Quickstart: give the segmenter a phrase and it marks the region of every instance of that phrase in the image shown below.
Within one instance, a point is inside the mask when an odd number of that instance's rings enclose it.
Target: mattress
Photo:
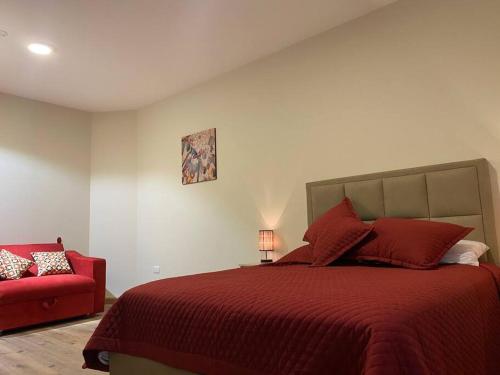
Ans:
[[[132,289],[123,294],[102,320],[83,352],[87,367],[106,371],[108,366],[98,360],[100,352],[112,352],[145,358],[173,367],[203,374],[363,374],[369,375],[406,374],[500,374],[500,302],[499,297],[500,269],[492,265],[476,267],[464,265],[444,265],[432,270],[413,270],[400,268],[353,265],[314,268],[303,265],[273,265],[246,268],[159,280]]]

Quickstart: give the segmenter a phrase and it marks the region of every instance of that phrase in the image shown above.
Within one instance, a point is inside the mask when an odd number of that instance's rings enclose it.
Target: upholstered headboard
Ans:
[[[306,183],[309,225],[330,208],[340,202],[345,196],[349,197],[362,220],[370,222],[380,217],[388,216],[449,222],[476,228],[466,238],[484,242],[491,248],[487,260],[498,263],[500,259],[497,244],[488,163],[485,159],[473,160],[413,168]]]

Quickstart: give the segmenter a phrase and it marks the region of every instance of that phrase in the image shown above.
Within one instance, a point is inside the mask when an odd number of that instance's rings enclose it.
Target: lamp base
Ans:
[[[261,263],[272,263],[272,259],[261,259]]]

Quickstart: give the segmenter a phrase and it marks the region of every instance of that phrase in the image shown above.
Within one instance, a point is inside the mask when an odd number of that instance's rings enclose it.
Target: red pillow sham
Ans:
[[[307,244],[296,249],[290,252],[275,262],[275,263],[280,264],[311,264],[314,262],[313,251],[311,244]]]
[[[341,218],[347,217],[359,219],[358,215],[356,213],[353,208],[352,204],[349,198],[345,197],[339,204],[332,208],[319,218],[311,224],[307,230],[304,235],[303,240],[310,243],[312,246],[315,243],[320,233],[324,230],[326,225],[331,222],[337,220]]]
[[[313,246],[313,253],[314,261],[312,266],[327,266],[363,240],[372,230],[372,226],[364,223],[357,218],[349,217],[345,217],[334,220],[331,220],[324,225],[323,229],[319,234]]]
[[[441,259],[452,246],[471,232],[474,228],[463,227],[459,225],[441,222],[396,218],[380,218],[375,221],[372,232],[357,246],[345,256],[350,259],[382,262],[414,269],[428,269],[436,267]]]

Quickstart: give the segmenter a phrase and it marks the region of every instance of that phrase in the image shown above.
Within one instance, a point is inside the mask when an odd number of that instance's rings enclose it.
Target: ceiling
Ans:
[[[395,0],[105,0],[0,0],[0,28],[9,32],[8,37],[0,38],[0,91],[29,98],[94,112],[133,109],[155,102],[245,64],[270,54],[292,44],[375,10]],[[32,42],[49,43],[55,50],[51,56],[33,56],[25,47]]]

